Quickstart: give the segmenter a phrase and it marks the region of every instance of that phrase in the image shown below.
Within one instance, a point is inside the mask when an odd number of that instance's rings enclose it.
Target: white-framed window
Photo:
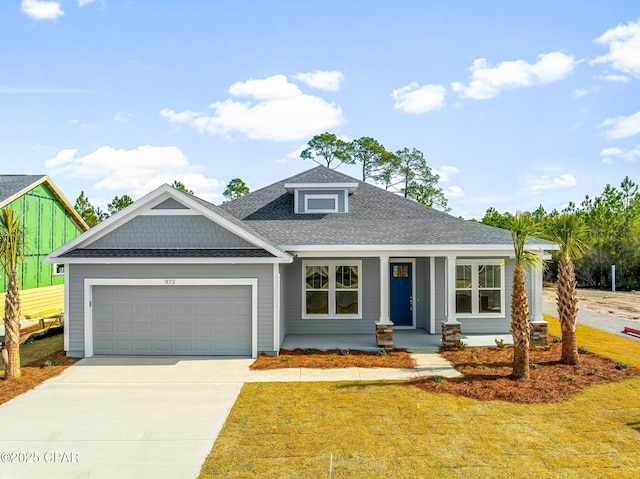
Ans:
[[[53,276],[63,276],[64,274],[64,264],[62,263],[54,263],[53,268]]]
[[[304,198],[305,205],[304,206],[306,213],[339,213],[338,198],[338,194],[307,194]]]
[[[362,315],[362,289],[360,280],[362,269],[362,261],[334,260],[308,260],[302,262],[302,318],[319,318],[360,319]]]
[[[503,317],[505,313],[504,308],[505,299],[504,284],[504,267],[501,260],[491,260],[483,259],[465,260],[461,259],[456,262],[456,314],[460,316]]]

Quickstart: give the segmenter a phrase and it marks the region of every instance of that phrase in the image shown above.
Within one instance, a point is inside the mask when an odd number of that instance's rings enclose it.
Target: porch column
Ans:
[[[389,256],[380,256],[380,316],[379,323],[384,324],[390,324],[389,311]]]
[[[450,255],[446,257],[447,273],[446,277],[447,281],[446,289],[447,297],[447,308],[446,315],[447,323],[452,324],[459,324],[456,319],[456,255]]]
[[[461,333],[461,325],[456,319],[456,255],[448,255],[446,258],[446,285],[445,289],[446,293],[446,321],[441,322],[442,330],[442,346],[446,348],[455,346],[460,343]]]
[[[542,310],[542,266],[532,267],[530,272],[531,276],[530,307],[531,335],[531,339],[536,346],[541,347],[547,345],[548,335],[548,323],[543,319]]]

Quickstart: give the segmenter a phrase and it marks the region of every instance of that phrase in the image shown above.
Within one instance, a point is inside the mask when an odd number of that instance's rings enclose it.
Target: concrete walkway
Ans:
[[[627,334],[622,333],[624,327],[630,327],[636,329],[640,329],[640,322],[621,319],[613,316],[606,315],[583,309],[581,309],[578,303],[578,324],[580,324],[595,328],[623,337],[633,339],[640,341],[640,338],[635,337]],[[543,302],[543,313],[558,318],[556,303],[552,302]]]

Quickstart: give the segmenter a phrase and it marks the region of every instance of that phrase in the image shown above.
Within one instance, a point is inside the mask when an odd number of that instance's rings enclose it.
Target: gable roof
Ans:
[[[461,219],[418,203],[323,166],[319,166],[223,204],[220,208],[240,219],[274,243],[286,249],[297,249],[302,246],[359,245],[438,246],[443,247],[452,246],[476,246],[486,250],[497,244],[512,249],[512,239],[509,231]],[[349,209],[347,213],[322,214],[294,214],[294,197],[284,187],[294,183],[348,183],[358,183],[355,191],[349,198]],[[528,243],[541,249],[555,249],[553,243],[532,237]]]
[[[46,261],[53,262],[58,259],[62,259],[66,262],[92,261],[102,258],[106,260],[141,258],[159,258],[172,259],[196,258],[213,260],[228,258],[263,258],[290,262],[291,258],[287,253],[283,252],[257,232],[217,206],[165,184],[135,202],[56,250],[46,257]],[[141,214],[147,213],[155,207],[171,198],[178,201],[192,210],[256,246],[252,249],[246,249],[232,254],[227,250],[183,248],[140,250],[90,248],[91,244]]]
[[[89,227],[84,220],[53,182],[47,175],[0,175],[0,208],[4,207],[19,197],[43,183],[50,189],[53,194],[69,213],[80,230],[87,231]]]

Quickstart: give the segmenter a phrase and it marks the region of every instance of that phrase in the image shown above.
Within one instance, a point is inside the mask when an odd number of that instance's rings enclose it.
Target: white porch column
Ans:
[[[390,324],[389,311],[389,256],[380,256],[380,318],[379,323],[384,324]]]
[[[447,323],[454,324],[458,323],[456,319],[456,267],[456,255],[448,255],[446,259],[446,288],[447,308],[446,315]]]
[[[531,305],[530,303],[531,320],[532,322],[543,321],[542,308],[542,292],[543,286],[542,282],[543,278],[542,266],[533,267],[531,271],[531,292],[530,297]]]

